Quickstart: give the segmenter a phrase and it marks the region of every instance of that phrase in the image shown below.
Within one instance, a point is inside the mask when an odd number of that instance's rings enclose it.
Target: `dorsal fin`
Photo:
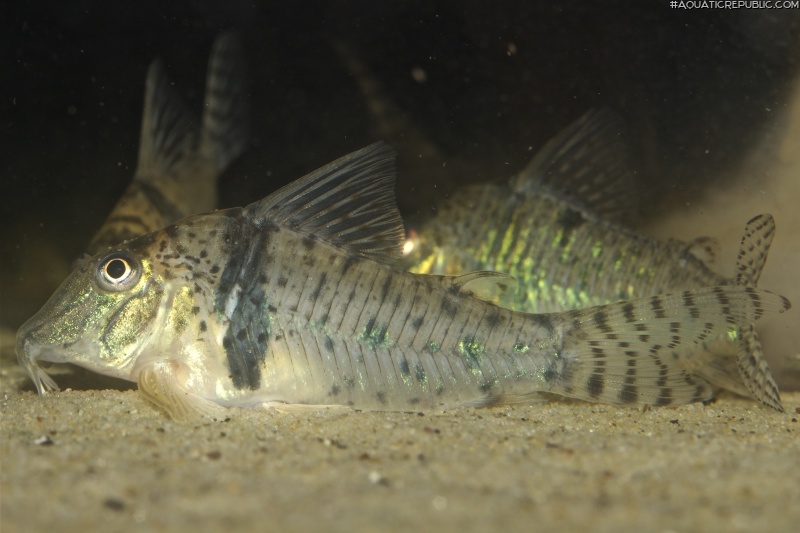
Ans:
[[[756,287],[765,264],[770,246],[774,237],[775,227],[774,218],[769,214],[760,214],[748,221],[745,227],[745,231],[741,240],[736,267],[736,284],[752,287]]]
[[[444,288],[472,295],[476,298],[503,307],[509,307],[512,303],[518,287],[518,282],[513,276],[495,271],[478,271],[458,276],[434,276]]]
[[[280,189],[266,198],[247,207],[245,213],[257,224],[269,221],[308,235],[313,235],[355,253],[384,262],[392,262],[400,257],[404,233],[402,221],[394,196],[395,167],[395,151],[383,142],[379,142],[340,158]]]
[[[168,173],[172,166],[179,161],[185,151],[194,147],[199,141],[197,126],[194,120],[168,80],[161,61],[157,59],[150,64],[146,80],[146,89],[144,110],[141,133],[139,156],[136,177],[140,179],[154,176],[159,178]]]
[[[510,185],[515,191],[525,194],[537,194],[548,193],[570,202],[608,220],[627,223],[635,211],[637,196],[634,176],[628,166],[629,155],[622,134],[624,128],[619,117],[607,109],[593,109],[561,131],[546,144],[523,171],[511,180]]]

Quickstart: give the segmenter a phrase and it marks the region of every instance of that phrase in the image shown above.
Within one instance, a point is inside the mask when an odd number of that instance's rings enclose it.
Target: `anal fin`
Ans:
[[[737,345],[737,364],[740,376],[744,384],[755,398],[763,404],[781,412],[785,412],[780,396],[780,389],[775,381],[770,368],[764,356],[762,348],[753,323],[741,329]]]

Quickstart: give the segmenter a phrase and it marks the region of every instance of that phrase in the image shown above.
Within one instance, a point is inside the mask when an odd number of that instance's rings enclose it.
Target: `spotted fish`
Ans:
[[[524,312],[552,312],[707,286],[737,284],[756,286],[776,228],[772,216],[765,214],[754,217],[746,226],[737,263],[737,279],[728,279],[711,270],[701,258],[714,255],[715,241],[703,237],[690,244],[674,240],[663,242],[632,231],[623,221],[628,219],[635,201],[631,174],[624,163],[627,157],[625,143],[619,138],[620,122],[607,110],[593,110],[553,138],[534,158],[529,166],[507,184],[485,184],[463,187],[437,208],[437,215],[417,228],[406,244],[406,256],[400,264],[413,272],[454,275],[475,270],[494,270],[509,273],[519,281],[519,290],[505,305]],[[749,325],[727,343],[719,343],[702,359],[693,356],[689,369],[720,387],[753,397],[774,409],[783,410],[778,389],[762,351],[755,329]]]
[[[403,225],[394,200],[394,151],[380,142],[335,161],[251,205],[190,217],[84,260],[44,306],[17,333],[17,356],[41,394],[57,388],[38,363],[72,363],[101,373],[137,382],[142,396],[179,420],[197,415],[224,416],[224,407],[263,407],[344,406],[362,410],[420,411],[529,402],[546,393],[595,402],[626,405],[670,405],[710,399],[711,384],[676,365],[673,361],[738,330],[737,324],[753,322],[767,312],[790,308],[785,298],[747,286],[713,287],[552,314],[525,314],[496,305],[513,286],[513,278],[493,272],[477,272],[455,277],[413,274],[394,267],[403,237]]]
[[[690,288],[734,282],[711,271],[703,261],[711,263],[718,247],[716,240],[703,236],[690,243],[650,239],[628,228],[636,208],[636,180],[626,165],[628,148],[620,135],[624,128],[619,118],[607,110],[593,110],[560,133],[541,150],[528,167],[507,185],[478,185],[460,189],[455,187],[462,174],[471,170],[446,158],[424,134],[410,122],[350,45],[338,43],[337,52],[361,89],[382,135],[410,154],[447,164],[449,170],[436,178],[440,185],[457,191],[447,202],[438,206],[436,218],[410,230],[404,246],[404,258],[398,265],[413,272],[455,275],[470,271],[487,269],[508,272],[520,280],[519,289],[504,305],[525,312],[553,312]],[[716,344],[704,357],[693,356],[687,368],[711,381],[715,386],[756,398],[767,406],[783,412],[780,394],[752,324],[729,342]],[[774,234],[774,221],[770,215],[759,215],[748,222],[740,249],[736,283],[756,285]]]
[[[157,59],[150,65],[147,76],[139,156],[133,180],[88,246],[87,253],[95,254],[123,241],[164,227],[186,216],[215,209],[217,200],[216,182],[219,176],[245,148],[248,135],[249,117],[245,68],[241,43],[236,34],[226,33],[215,40],[209,61],[202,124],[198,126],[193,116],[186,108],[167,78],[161,61]]]

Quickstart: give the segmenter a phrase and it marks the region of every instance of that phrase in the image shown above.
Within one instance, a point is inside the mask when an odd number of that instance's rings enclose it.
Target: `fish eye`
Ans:
[[[107,290],[116,291],[124,290],[135,284],[142,273],[137,260],[128,254],[120,252],[115,252],[101,259],[97,268],[97,280],[101,287]]]

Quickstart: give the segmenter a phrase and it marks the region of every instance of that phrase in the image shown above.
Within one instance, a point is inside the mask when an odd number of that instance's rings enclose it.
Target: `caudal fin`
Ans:
[[[750,287],[722,286],[687,291],[644,299],[570,311],[563,315],[569,322],[569,332],[565,337],[562,356],[569,361],[562,382],[552,391],[565,396],[601,403],[661,406],[707,400],[713,396],[713,387],[708,381],[686,370],[680,361],[723,337],[742,331],[738,324],[750,324],[772,310],[783,312],[791,306],[786,298]]]
[[[754,327],[752,323],[741,328],[737,344],[736,358],[739,375],[743,383],[756,399],[768,406],[782,412],[784,411],[780,397],[780,391],[767,362],[761,345]],[[765,263],[775,233],[775,222],[770,214],[761,214],[751,219],[746,225],[737,258],[736,284],[745,287],[756,287]]]
[[[205,148],[210,150],[216,168],[221,172],[237,157],[245,150],[249,134],[250,110],[246,69],[242,44],[237,35],[229,32],[218,37],[214,43],[208,66],[202,130]]]

